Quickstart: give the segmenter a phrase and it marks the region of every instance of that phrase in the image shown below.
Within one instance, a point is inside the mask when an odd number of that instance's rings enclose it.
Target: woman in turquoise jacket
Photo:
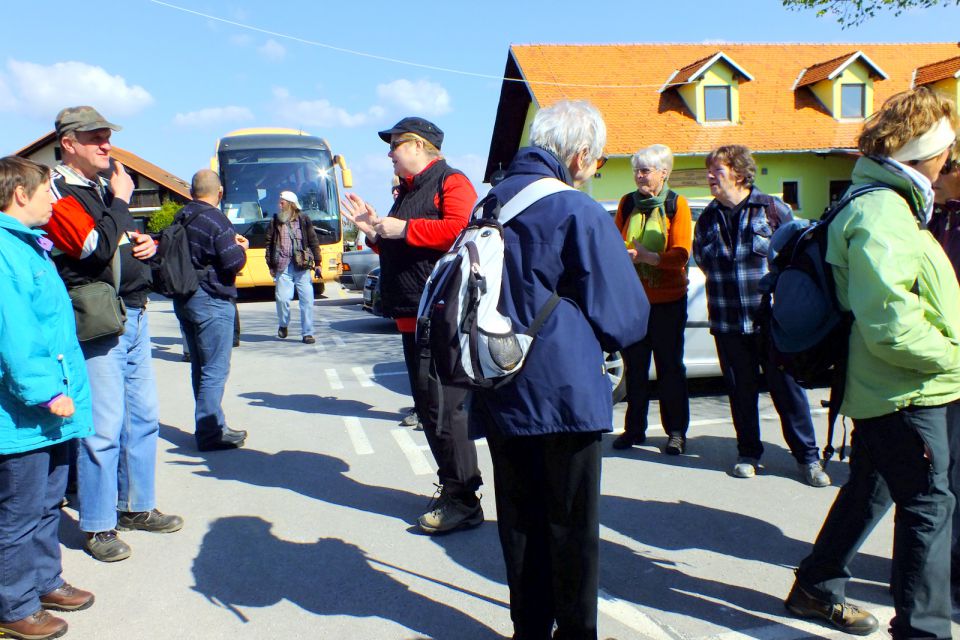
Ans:
[[[66,631],[66,622],[49,614],[48,609],[70,611],[85,608],[93,603],[93,594],[70,586],[61,578],[61,559],[58,535],[61,502],[67,484],[68,440],[92,434],[92,411],[84,359],[77,340],[72,306],[64,285],[47,253],[51,245],[37,228],[49,220],[52,210],[49,168],[18,157],[0,158],[0,345],[0,635],[15,638],[53,638]]]
[[[853,419],[849,480],[839,492],[809,556],[802,561],[786,607],[799,616],[824,619],[848,633],[866,635],[879,625],[873,615],[845,601],[844,589],[851,576],[849,565],[862,542],[893,503],[896,508],[891,589],[896,612],[889,626],[893,638],[951,638],[950,565],[951,514],[955,505],[947,481],[949,457],[945,406],[960,397],[960,289],[948,258],[926,227],[933,209],[932,181],[938,176],[956,137],[957,117],[953,104],[924,87],[892,96],[865,125],[857,143],[863,155],[854,165],[853,186],[873,183],[888,187],[856,198],[832,221],[828,229],[827,261],[832,265],[839,305],[853,314],[845,394],[840,412]]]

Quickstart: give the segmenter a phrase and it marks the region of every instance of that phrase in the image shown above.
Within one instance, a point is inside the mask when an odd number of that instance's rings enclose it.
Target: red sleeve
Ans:
[[[448,176],[443,183],[443,207],[441,211],[442,218],[437,220],[425,219],[412,219],[407,222],[405,241],[410,245],[430,248],[442,251],[448,250],[462,230],[466,227],[477,199],[477,194],[469,180],[462,174],[456,173]],[[436,195],[434,203],[439,207],[439,195]]]
[[[47,224],[42,227],[57,248],[74,259],[81,259],[87,257],[96,245],[98,240],[98,234],[95,230],[95,224],[92,218],[78,200],[72,196],[67,196],[56,201],[53,206],[53,214]]]

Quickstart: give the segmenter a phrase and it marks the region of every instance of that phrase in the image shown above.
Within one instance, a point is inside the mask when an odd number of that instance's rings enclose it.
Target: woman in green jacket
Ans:
[[[960,397],[960,290],[948,258],[925,227],[933,208],[932,182],[938,175],[956,138],[957,114],[952,103],[923,87],[892,96],[877,114],[866,123],[857,143],[863,155],[854,167],[853,186],[876,182],[888,188],[857,197],[829,226],[827,260],[832,266],[839,304],[854,315],[842,413],[853,419],[849,480],[837,496],[809,556],[800,564],[794,586],[785,605],[798,616],[820,618],[847,632],[866,636],[879,625],[871,614],[845,602],[844,588],[851,575],[848,567],[862,542],[892,503],[896,505],[892,579],[895,613],[889,627],[893,638],[951,638],[950,565],[951,514],[955,504],[946,480],[949,461],[945,405]]]

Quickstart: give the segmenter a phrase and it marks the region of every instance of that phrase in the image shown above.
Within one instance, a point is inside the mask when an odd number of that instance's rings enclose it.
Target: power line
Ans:
[[[528,80],[504,77],[499,75],[486,74],[420,63],[341,47],[267,29],[190,9],[160,0],[146,0],[156,5],[247,30],[303,44],[322,48],[350,55],[418,68],[453,74],[485,79],[524,83],[530,85],[578,88],[613,89],[628,89],[661,88],[662,84],[640,84],[634,85],[612,84],[586,84]]]

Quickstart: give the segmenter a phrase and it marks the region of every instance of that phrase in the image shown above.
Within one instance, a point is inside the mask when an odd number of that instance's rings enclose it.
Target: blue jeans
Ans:
[[[78,453],[78,495],[80,503],[80,529],[89,532],[107,531],[116,527],[117,511],[132,512],[148,511],[155,507],[155,475],[158,434],[158,399],[152,362],[148,316],[145,308],[127,308],[126,332],[121,336],[102,338],[81,343],[90,382],[95,433],[83,440]]]
[[[174,300],[174,310],[183,330],[184,338],[191,354],[191,376],[195,405],[195,435],[198,446],[219,442],[226,424],[222,409],[222,401],[225,385],[229,374],[235,315],[235,306],[231,300],[213,297],[200,287],[188,300]]]
[[[64,582],[61,576],[61,554],[58,532],[60,517],[60,503],[66,489],[68,462],[68,444],[63,443],[19,454],[0,455],[0,621],[11,622],[25,618],[41,608],[39,598],[60,587]]]
[[[299,303],[302,336],[313,335],[313,305],[314,301],[311,271],[297,269],[291,261],[284,271],[277,274],[276,279],[275,296],[279,326],[288,328],[290,320],[290,303],[296,290]]]

